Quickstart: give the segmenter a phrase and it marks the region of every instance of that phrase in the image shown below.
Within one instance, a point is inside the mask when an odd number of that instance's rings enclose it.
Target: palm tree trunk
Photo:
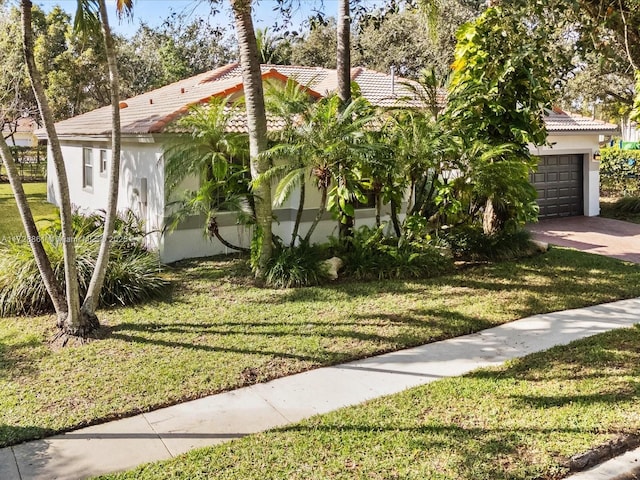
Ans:
[[[99,323],[95,312],[99,302],[100,293],[103,285],[108,263],[113,232],[117,215],[117,206],[120,172],[121,133],[119,103],[119,77],[117,65],[116,49],[109,24],[105,0],[98,0],[101,23],[106,55],[108,64],[112,113],[112,156],[107,207],[103,234],[96,263],[82,308],[83,315],[91,316],[93,322]]]
[[[321,199],[319,208],[315,218],[311,226],[304,239],[305,243],[309,243],[313,232],[322,218],[326,210],[327,200],[328,188],[322,188],[321,193]]]
[[[490,196],[487,200],[483,214],[483,231],[485,235],[489,236],[494,234],[497,230],[497,218],[492,199]]]
[[[338,95],[341,101],[343,109],[351,100],[351,66],[350,43],[350,7],[349,0],[339,0],[338,9],[337,36],[337,71]],[[339,215],[339,235],[340,239],[344,239],[353,235],[354,222],[354,218],[341,211]]]
[[[351,66],[350,43],[350,9],[349,0],[339,0],[338,11],[337,34],[337,57],[338,95],[342,101],[343,105],[348,103],[351,98],[351,77],[350,72]]]
[[[65,289],[67,305],[67,312],[65,317],[58,320],[58,325],[64,334],[85,337],[95,328],[81,315],[73,229],[72,228],[72,214],[67,175],[59,139],[55,130],[54,118],[47,99],[41,77],[35,63],[34,54],[34,43],[32,27],[32,0],[21,0],[23,40],[23,51],[32,86],[46,130],[56,172],[58,192],[60,197],[60,213],[63,241],[63,248],[65,271]]]
[[[376,227],[380,227],[381,223],[381,216],[382,200],[381,195],[378,191],[375,195],[375,201],[376,215],[375,219],[376,223]]]
[[[251,0],[230,0],[235,20],[242,70],[250,150],[251,174],[254,180],[269,169],[270,163],[267,158],[262,158],[258,155],[267,148],[267,127],[262,78],[257,45],[251,13]],[[256,204],[256,219],[262,236],[261,249],[256,274],[257,278],[262,278],[273,251],[272,224],[271,191],[270,182],[261,182],[259,187],[255,189],[257,199]]]
[[[290,247],[294,247],[298,236],[299,227],[301,222],[304,209],[306,190],[304,174],[300,186],[300,194],[299,203],[296,215],[292,236]]]
[[[4,137],[0,137],[0,155],[7,171],[7,176],[11,185],[22,222],[39,271],[41,275],[46,289],[52,301],[57,316],[61,319],[66,316],[67,308],[64,296],[57,281],[49,259],[45,251],[23,188],[22,182],[19,175],[14,159]]]

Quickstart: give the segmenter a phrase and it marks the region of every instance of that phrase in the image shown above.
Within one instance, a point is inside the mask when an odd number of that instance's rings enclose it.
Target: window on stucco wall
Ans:
[[[100,151],[100,161],[99,168],[100,174],[105,175],[107,170],[107,151],[103,149],[101,150]]]
[[[89,148],[83,148],[83,188],[93,188],[93,167],[92,150]]]

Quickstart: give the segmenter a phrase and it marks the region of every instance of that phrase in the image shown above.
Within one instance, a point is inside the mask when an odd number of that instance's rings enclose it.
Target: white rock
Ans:
[[[338,271],[342,268],[344,264],[343,260],[338,257],[333,257],[324,261],[328,271],[328,278],[335,281],[338,277]]]

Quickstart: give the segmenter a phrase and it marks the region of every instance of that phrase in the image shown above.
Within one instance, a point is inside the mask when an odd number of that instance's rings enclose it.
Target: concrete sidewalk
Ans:
[[[315,370],[162,409],[130,418],[82,429],[65,434],[0,450],[0,480],[63,479],[81,479],[100,474],[129,469],[142,463],[170,458],[193,448],[216,444],[365,401],[372,398],[395,393],[445,377],[460,375],[480,367],[500,364],[507,360],[617,328],[627,327],[639,322],[640,298],[586,308],[534,316],[477,333],[350,363]]]

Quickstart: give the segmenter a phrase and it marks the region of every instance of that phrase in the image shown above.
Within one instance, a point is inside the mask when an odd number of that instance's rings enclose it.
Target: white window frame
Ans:
[[[83,148],[82,163],[82,184],[84,189],[89,190],[93,190],[93,150],[90,148]]]
[[[103,149],[101,149],[99,155],[99,172],[102,176],[106,176],[107,170],[107,150]]]

